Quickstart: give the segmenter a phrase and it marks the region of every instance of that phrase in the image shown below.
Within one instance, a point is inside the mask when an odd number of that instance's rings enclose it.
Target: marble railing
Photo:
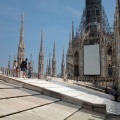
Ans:
[[[18,70],[16,71],[14,71],[14,70],[3,67],[0,67],[0,74],[11,77],[20,77],[18,78],[22,77],[22,72]],[[31,78],[37,78],[37,76],[38,76],[36,72],[31,71]],[[26,73],[26,77],[28,77],[28,70]]]
[[[77,78],[73,78],[78,81],[92,82],[100,82],[98,81],[103,82],[101,81],[105,82],[105,81],[109,82],[113,82],[114,80],[114,78],[112,77],[75,77]]]

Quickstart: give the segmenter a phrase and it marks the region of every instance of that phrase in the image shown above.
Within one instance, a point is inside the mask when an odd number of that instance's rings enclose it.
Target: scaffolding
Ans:
[[[102,6],[101,10],[100,13],[101,11],[101,16],[97,16],[96,18],[94,17],[95,20],[93,21],[95,22],[89,23],[88,24],[86,20],[87,16],[86,10],[85,7],[81,16],[81,19],[80,24],[78,30],[78,37],[81,38],[83,37],[83,35],[86,31],[87,26],[90,25],[96,25],[98,30],[100,30],[100,21],[97,21],[97,17],[102,17],[101,21],[102,20],[101,24],[102,22],[102,30],[104,34],[110,35],[111,33],[111,28],[108,21],[106,13],[103,6]]]

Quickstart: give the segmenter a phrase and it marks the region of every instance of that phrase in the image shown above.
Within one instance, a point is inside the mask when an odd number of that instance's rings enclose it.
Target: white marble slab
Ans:
[[[49,105],[34,109],[35,110],[30,110],[26,112],[33,114],[34,115],[36,115],[46,119],[53,120],[64,120],[64,119],[72,114],[80,108],[81,108],[80,106],[71,104],[69,103],[64,102],[60,101],[62,102],[53,103]]]
[[[83,94],[83,95],[75,97],[76,98],[87,102],[91,102],[98,98],[98,96],[87,94]]]
[[[73,87],[69,87],[69,85],[65,85],[64,87],[64,81],[62,84],[46,81],[34,79],[29,79],[25,80],[26,79],[22,80],[24,82],[29,84],[33,84],[37,86],[41,85],[39,86],[45,88],[46,88],[46,89],[54,91],[64,95],[67,95],[73,97],[77,99],[79,99],[83,101],[90,102],[94,104],[106,104],[107,113],[119,114],[120,116],[120,103],[117,103],[113,101],[109,100],[112,96],[107,94],[98,92],[96,91],[81,87],[80,86],[76,88],[75,85]],[[20,81],[20,79],[16,79],[19,81]]]
[[[70,91],[61,91],[60,93],[70,96],[75,97],[80,96],[87,93],[79,91],[77,91],[77,90],[73,90],[73,91],[68,92]]]
[[[67,119],[65,120],[104,120],[105,119],[105,115],[103,114],[102,114],[92,111],[84,109],[81,109],[81,110],[77,112],[71,116]],[[87,113],[87,114],[86,115],[86,113]]]

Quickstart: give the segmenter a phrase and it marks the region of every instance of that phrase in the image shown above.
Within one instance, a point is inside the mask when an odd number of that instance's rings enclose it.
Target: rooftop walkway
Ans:
[[[56,79],[55,80],[51,79],[48,81],[36,79],[28,79],[16,78],[8,77],[1,75],[0,74],[0,79],[4,80],[6,82],[0,81],[0,119],[7,120],[18,120],[22,117],[24,118],[25,116],[25,120],[29,119],[30,115],[32,120],[32,117],[36,117],[36,119],[43,120],[78,120],[76,119],[85,120],[93,119],[96,120],[103,120],[105,119],[105,115],[115,115],[119,116],[120,114],[120,103],[114,102],[113,100],[113,96],[96,91],[86,88],[79,86],[79,87],[70,83],[66,82],[63,82]],[[15,85],[6,84],[10,83]]]

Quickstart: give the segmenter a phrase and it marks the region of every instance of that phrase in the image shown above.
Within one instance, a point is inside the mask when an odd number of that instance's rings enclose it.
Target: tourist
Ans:
[[[19,71],[18,67],[16,67],[16,77],[18,77],[18,73]]]
[[[17,61],[15,59],[12,67],[13,77],[17,77],[17,73],[18,69]]]
[[[23,75],[23,68],[22,64],[24,60],[24,58],[22,58],[22,61],[20,65],[20,76],[22,79]]]
[[[118,102],[118,95],[117,88],[115,86],[113,89],[113,94],[115,98],[115,101]]]
[[[23,76],[22,77],[26,78],[26,74],[27,66],[27,59],[28,61],[27,57],[26,60],[23,60],[21,65],[23,73]]]
[[[28,79],[28,58],[26,58],[27,65],[26,68],[26,76]]]
[[[28,64],[28,78],[32,78],[31,77],[32,66],[30,62]]]

